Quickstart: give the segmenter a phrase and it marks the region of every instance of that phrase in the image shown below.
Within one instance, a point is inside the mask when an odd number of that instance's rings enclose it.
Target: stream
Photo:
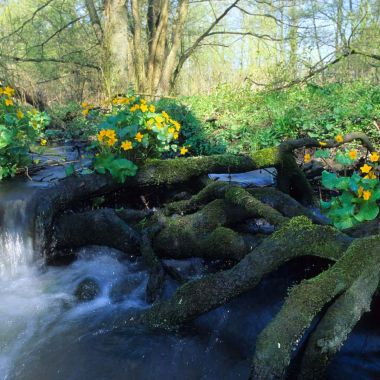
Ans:
[[[84,247],[77,252],[78,259],[67,266],[46,266],[33,248],[32,230],[33,214],[28,208],[29,201],[43,187],[51,185],[51,179],[64,177],[64,170],[60,167],[36,174],[38,179],[48,176],[49,181],[11,180],[0,185],[0,380],[121,380],[176,379],[180,380],[205,379],[247,379],[257,336],[280,309],[289,287],[306,277],[313,277],[327,266],[320,260],[305,258],[289,263],[265,278],[258,287],[223,306],[199,318],[179,333],[158,333],[139,328],[121,329],[118,322],[130,313],[150,307],[145,300],[145,288],[148,277],[146,269],[132,251],[129,256],[105,247]],[[363,317],[329,367],[327,380],[367,380],[380,378],[380,300],[378,296],[373,302],[372,311]],[[174,266],[191,280],[205,274],[207,263],[199,259],[182,261],[168,260],[166,264]],[[96,280],[100,289],[96,298],[88,302],[78,302],[75,293],[78,284],[89,278]],[[168,279],[163,297],[169,297],[179,285]],[[57,153],[67,156],[72,150],[60,148]]]

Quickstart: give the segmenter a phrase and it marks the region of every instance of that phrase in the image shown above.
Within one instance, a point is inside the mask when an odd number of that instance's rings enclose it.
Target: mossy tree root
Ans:
[[[141,250],[141,254],[143,258],[149,269],[149,277],[146,289],[146,294],[147,302],[153,303],[160,299],[163,292],[165,280],[165,270],[162,264],[156,255],[153,249],[152,244],[152,239],[154,235],[158,233],[161,226],[157,226],[157,228],[152,228],[144,230],[142,234]]]
[[[158,256],[163,257],[168,257],[180,259],[197,256],[214,259],[229,259],[240,260],[249,252],[250,246],[244,236],[234,231],[228,227],[246,219],[248,214],[244,210],[230,205],[224,200],[220,199],[216,199],[205,206],[200,210],[193,214],[188,215],[163,218],[164,227],[155,237],[153,243],[154,248]]]
[[[256,286],[265,275],[276,269],[284,263],[296,257],[304,255],[313,255],[332,260],[339,259],[353,240],[331,227],[314,225],[305,217],[297,217],[292,219],[279,230],[263,241],[254,251],[249,254],[231,269],[206,276],[201,279],[187,283],[179,288],[170,300],[155,305],[141,316],[141,321],[153,327],[172,328],[180,325],[227,302],[231,299]]]
[[[225,194],[225,199],[230,203],[241,208],[251,217],[259,217],[264,218],[270,223],[276,226],[280,225],[289,219],[285,217],[279,212],[270,206],[265,204],[258,200],[247,191],[240,187],[230,187]]]
[[[320,311],[329,303],[353,285],[354,281],[374,270],[378,271],[380,263],[380,257],[378,253],[380,246],[380,236],[359,239],[352,243],[345,254],[329,269],[312,279],[304,281],[292,289],[282,308],[278,314],[259,336],[256,345],[256,351],[254,357],[251,378],[263,380],[276,379],[284,379],[292,357],[293,350],[297,348],[298,343],[306,330]]]
[[[379,285],[380,275],[380,267],[375,268],[371,267],[366,269],[363,273],[328,309],[314,331],[308,339],[305,351],[302,358],[301,368],[298,377],[299,380],[317,380],[325,378],[326,367],[334,356],[339,350],[356,324],[360,319],[364,313],[370,311],[372,298]]]
[[[105,208],[103,209],[88,211],[80,213],[64,214],[59,217],[55,222],[53,240],[55,250],[61,250],[77,248],[89,245],[104,245],[124,252],[133,253],[139,252],[139,248],[141,243],[141,235],[122,220],[113,209]]]
[[[297,201],[293,198],[286,194],[274,188],[254,188],[246,190],[257,199],[275,209],[285,216],[289,218],[304,215],[317,224],[326,225],[328,224],[326,219],[314,213],[311,209],[306,207],[302,205]]]

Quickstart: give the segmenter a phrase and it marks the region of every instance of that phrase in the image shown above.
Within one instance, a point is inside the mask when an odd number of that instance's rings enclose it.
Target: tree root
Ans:
[[[155,254],[152,245],[152,239],[154,235],[158,232],[161,227],[159,225],[157,228],[147,229],[142,234],[141,254],[143,258],[149,269],[149,277],[146,289],[147,302],[153,303],[160,299],[163,292],[164,285],[165,279],[165,270],[162,264]]]
[[[292,259],[304,255],[314,255],[333,260],[339,259],[353,240],[331,227],[313,225],[306,217],[297,217],[292,219],[270,237],[264,240],[263,243],[231,269],[206,276],[201,279],[187,283],[178,289],[171,299],[165,302],[157,304],[141,316],[141,321],[153,327],[172,328],[191,320],[202,314],[219,306],[257,285],[263,276],[278,268],[279,266]]]
[[[124,252],[138,254],[141,241],[140,234],[127,225],[116,213],[113,209],[109,209],[105,208],[81,213],[69,214],[64,214],[56,220],[53,239],[56,249],[69,249],[82,247],[88,245],[105,245]]]
[[[376,291],[379,285],[380,273],[379,267],[375,268],[371,267],[366,269],[362,275],[356,280],[347,291],[343,294],[330,306],[315,330],[309,338],[306,347],[302,360],[301,369],[298,378],[301,380],[315,380],[325,378],[326,367],[347,338],[349,334],[365,312],[370,311],[372,297]]]
[[[239,260],[249,252],[249,246],[242,235],[227,227],[247,218],[247,214],[241,209],[235,207],[231,207],[226,201],[218,199],[211,202],[194,214],[164,218],[164,228],[158,233],[153,242],[154,247],[160,257],[183,258],[188,258],[196,256],[215,259],[230,259]]]
[[[255,188],[246,190],[257,199],[266,204],[279,211],[283,215],[289,218],[303,215],[307,217],[316,224],[327,225],[326,219],[312,212],[312,210],[302,205],[293,198],[286,194],[276,189],[272,188]]]
[[[292,352],[296,347],[302,336],[313,320],[323,307],[340,295],[352,285],[356,279],[366,275],[368,271],[379,270],[380,258],[378,254],[380,243],[380,236],[365,238],[356,241],[349,247],[347,251],[331,268],[312,279],[304,281],[292,289],[281,310],[272,322],[260,334],[256,344],[256,350],[253,362],[253,368],[251,378],[263,380],[270,379],[285,379],[286,371],[292,356]]]

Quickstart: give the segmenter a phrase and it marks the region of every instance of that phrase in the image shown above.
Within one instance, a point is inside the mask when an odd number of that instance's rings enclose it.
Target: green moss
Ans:
[[[202,244],[204,250],[209,251],[214,251],[218,252],[218,257],[227,259],[234,258],[238,260],[244,257],[248,252],[248,248],[245,243],[243,237],[234,231],[228,228],[222,227],[218,227],[208,236]]]
[[[269,206],[261,202],[254,197],[248,192],[242,188],[238,187],[232,187],[227,190],[225,195],[226,199],[233,204],[243,208],[247,211],[250,215],[264,218],[270,223],[277,225],[284,223],[287,219],[280,213],[276,210]]]
[[[271,148],[267,148],[259,150],[250,154],[251,159],[254,161],[255,165],[257,168],[261,168],[273,166],[277,166],[280,162],[281,156],[280,158],[279,148],[277,147],[269,147]]]

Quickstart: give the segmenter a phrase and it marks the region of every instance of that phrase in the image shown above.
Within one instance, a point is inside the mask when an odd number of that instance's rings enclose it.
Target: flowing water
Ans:
[[[280,308],[289,287],[307,275],[312,276],[321,269],[320,263],[307,260],[290,263],[264,279],[256,289],[199,318],[185,330],[178,333],[155,333],[139,328],[121,329],[119,322],[132,313],[150,307],[145,301],[147,273],[142,263],[131,254],[127,257],[119,252],[103,247],[87,247],[78,251],[78,260],[67,266],[57,267],[45,267],[38,253],[34,252],[32,235],[33,215],[28,206],[31,199],[40,188],[23,182],[12,181],[0,187],[0,380],[75,380],[216,379],[247,379],[257,336]],[[380,306],[377,298],[372,313],[366,316],[359,324],[331,365],[328,379],[380,379],[380,340],[378,323],[380,315]],[[92,278],[99,284],[100,292],[93,301],[79,303],[74,295],[79,282]],[[189,260],[184,265],[171,260],[171,265],[178,265],[187,274],[197,276],[204,270],[202,260]],[[167,281],[165,296],[170,296],[177,286],[174,282]]]

